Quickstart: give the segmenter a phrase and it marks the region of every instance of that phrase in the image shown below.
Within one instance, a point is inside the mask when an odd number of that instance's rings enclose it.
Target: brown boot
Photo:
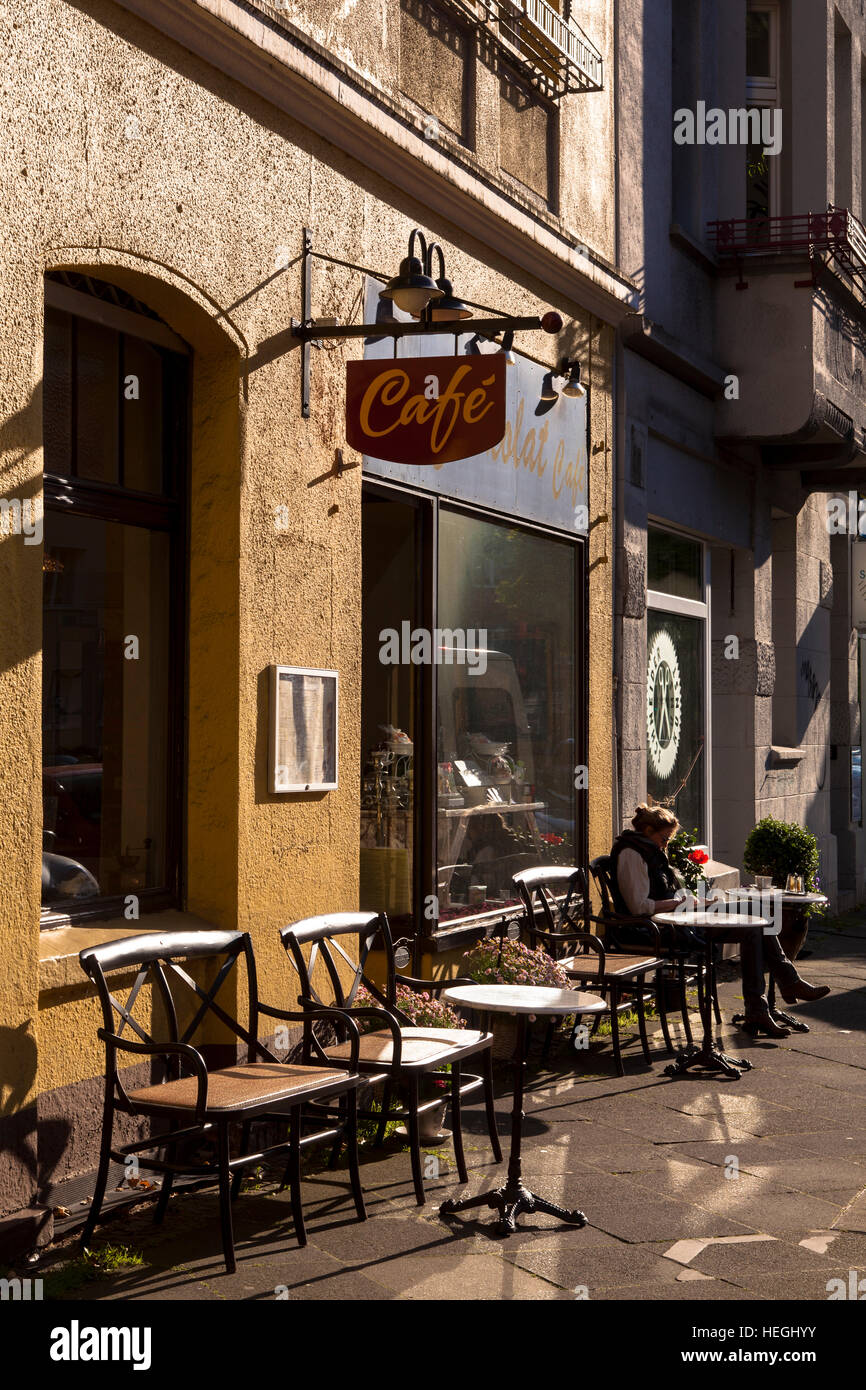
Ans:
[[[789,1030],[776,1022],[773,1018],[766,1000],[762,1000],[760,1004],[748,1005],[742,1027],[752,1037],[764,1036],[774,1038],[786,1038],[790,1036]]]
[[[779,991],[785,1003],[792,1004],[799,1002],[814,1002],[827,996],[830,992],[830,986],[814,986],[797,976],[795,980],[784,985],[779,984]]]

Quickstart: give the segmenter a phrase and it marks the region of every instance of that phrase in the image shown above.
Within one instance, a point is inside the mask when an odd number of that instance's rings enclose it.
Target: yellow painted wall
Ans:
[[[0,2],[4,70],[14,75],[0,157],[0,336],[0,455],[4,496],[39,497],[41,490],[42,277],[48,268],[71,267],[117,282],[158,312],[194,348],[192,442],[189,673],[188,909],[213,923],[254,933],[262,997],[283,1002],[291,982],[275,929],[295,918],[357,903],[360,763],[360,468],[324,480],[343,441],[344,364],[361,346],[337,344],[313,353],[312,418],[300,418],[298,349],[287,329],[300,310],[299,268],[274,274],[281,247],[299,253],[303,225],[313,227],[317,246],[347,260],[395,269],[412,227],[419,225],[444,244],[454,285],[468,298],[518,315],[559,308],[567,323],[559,342],[540,335],[517,342],[553,364],[564,350],[581,357],[592,392],[590,515],[610,514],[612,331],[306,130],[106,0],[31,0],[26,7]],[[0,537],[0,861],[3,871],[0,1037],[4,1105],[16,1111],[36,1094],[102,1073],[90,988],[38,989],[40,828],[41,548]],[[267,667],[272,661],[340,670],[340,789],[330,794],[274,798],[267,790]],[[610,840],[611,532],[609,520],[591,530],[590,846],[595,854]],[[313,287],[314,313],[358,320],[362,282],[354,271],[318,264]],[[278,532],[274,509],[287,506],[290,526]]]

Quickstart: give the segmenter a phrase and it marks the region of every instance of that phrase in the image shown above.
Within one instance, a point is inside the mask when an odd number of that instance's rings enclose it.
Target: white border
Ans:
[[[339,738],[339,673],[335,670],[315,669],[273,664],[270,668],[269,768],[269,789],[272,794],[286,794],[337,790],[339,773],[338,760]],[[334,746],[333,751],[334,781],[326,782],[287,784],[277,784],[277,740],[280,675],[284,673],[295,675],[308,675],[334,679]]]

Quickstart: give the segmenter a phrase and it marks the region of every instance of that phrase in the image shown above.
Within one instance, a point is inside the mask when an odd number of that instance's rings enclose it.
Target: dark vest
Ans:
[[[618,913],[630,914],[630,910],[620,892],[618,881],[618,862],[620,853],[625,849],[633,849],[642,857],[647,866],[649,878],[649,897],[655,901],[671,899],[680,889],[666,855],[661,848],[634,830],[629,829],[622,832],[613,845],[610,854],[612,862],[612,887],[615,908]]]

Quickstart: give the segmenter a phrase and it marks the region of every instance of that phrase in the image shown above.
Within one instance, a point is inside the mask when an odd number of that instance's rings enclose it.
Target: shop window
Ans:
[[[706,751],[706,732],[709,725],[707,666],[708,640],[708,616],[704,580],[704,547],[699,541],[657,528],[648,528],[647,697],[647,790],[650,801],[671,807],[687,829],[697,829],[699,839],[709,841],[709,767]]]
[[[45,467],[42,779],[43,801],[42,910],[80,918],[124,912],[131,920],[147,909],[179,904],[180,849],[184,512],[187,390],[185,346],[153,315],[135,313],[106,283],[88,280],[86,294],[64,277],[46,283],[43,411]]]
[[[516,903],[510,879],[519,869],[549,862],[582,863],[585,793],[574,789],[581,757],[579,646],[582,551],[579,545],[427,497],[368,485],[364,502],[362,739],[365,762],[362,781],[361,907],[371,910],[385,907],[395,927],[426,936]]]

